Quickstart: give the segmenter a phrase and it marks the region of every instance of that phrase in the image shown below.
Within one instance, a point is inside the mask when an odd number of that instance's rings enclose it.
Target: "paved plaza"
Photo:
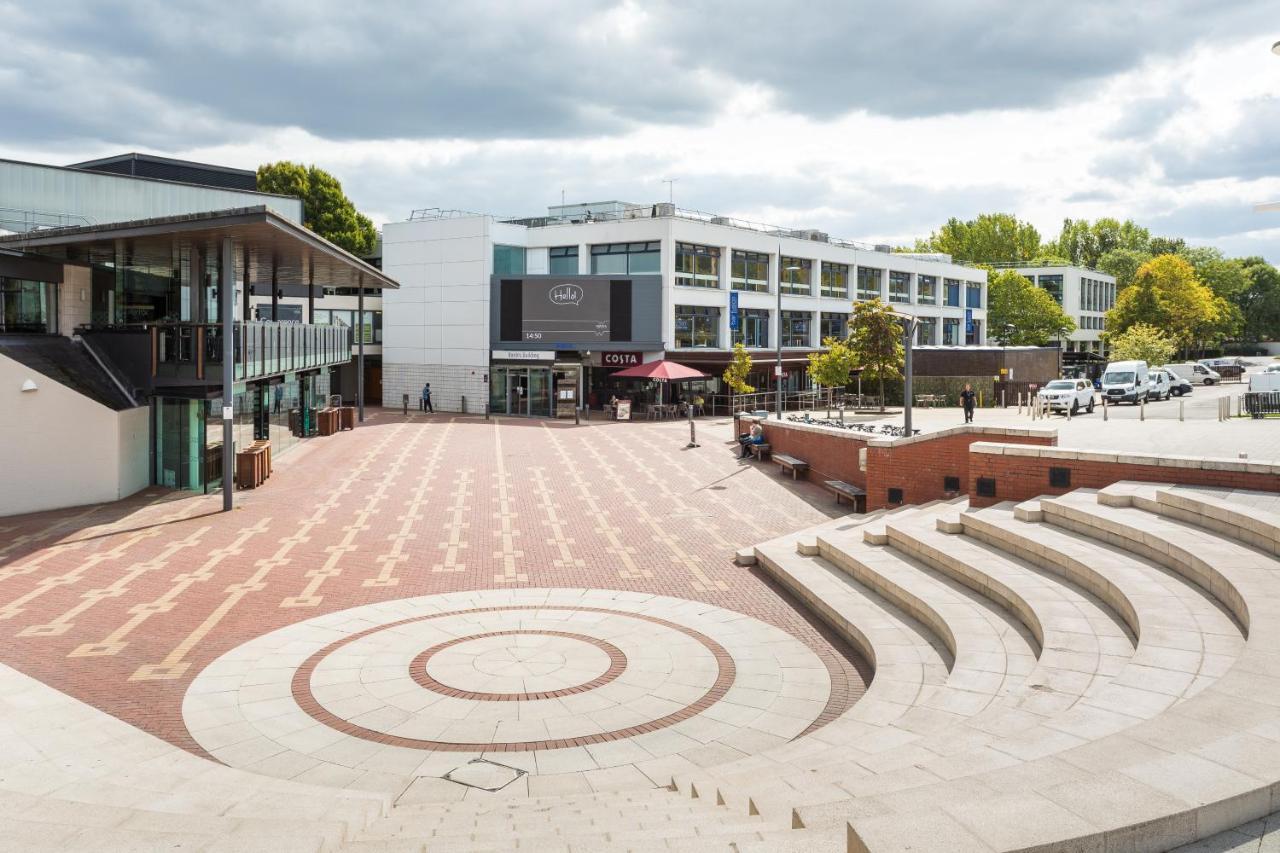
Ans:
[[[738,460],[726,445],[727,423],[701,422],[702,448],[687,449],[687,424],[595,423],[581,427],[546,421],[408,415],[373,408],[366,423],[351,433],[312,441],[282,458],[264,488],[239,492],[234,513],[219,513],[221,497],[149,490],[124,502],[4,519],[0,551],[0,627],[6,635],[1,662],[198,755],[278,778],[399,794],[419,776],[437,777],[487,753],[520,770],[519,790],[546,791],[667,783],[675,770],[738,758],[821,726],[844,712],[863,693],[868,671],[849,648],[796,607],[762,573],[731,565],[734,550],[839,515],[833,500],[819,489]],[[417,714],[430,704],[431,724]]]

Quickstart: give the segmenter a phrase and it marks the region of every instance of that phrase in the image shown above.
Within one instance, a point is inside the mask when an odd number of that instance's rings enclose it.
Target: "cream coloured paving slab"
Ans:
[[[325,615],[253,639],[210,664],[193,682],[183,706],[192,736],[216,757],[236,766],[248,756],[258,772],[331,769],[359,769],[367,773],[357,784],[383,783],[385,791],[402,792],[421,776],[439,776],[483,754],[537,776],[588,774],[588,788],[654,784],[645,769],[654,759],[681,758],[696,766],[743,757],[743,748],[766,748],[801,734],[821,715],[830,694],[828,669],[807,647],[779,629],[740,614],[696,602],[610,590],[514,590],[467,592],[392,601]]]

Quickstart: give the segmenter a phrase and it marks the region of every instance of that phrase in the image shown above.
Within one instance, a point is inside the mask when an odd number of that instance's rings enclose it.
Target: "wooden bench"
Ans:
[[[771,449],[770,445],[766,443],[751,445],[752,450],[752,454],[757,461],[763,461],[765,457],[771,455]]]
[[[824,487],[835,494],[838,506],[845,497],[853,503],[856,512],[865,512],[866,493],[863,489],[843,481],[835,480],[827,480],[823,482]]]
[[[809,466],[807,462],[785,454],[772,454],[772,461],[780,466],[780,471],[785,472],[789,471],[792,475],[794,480],[798,479],[798,473],[807,473]]]

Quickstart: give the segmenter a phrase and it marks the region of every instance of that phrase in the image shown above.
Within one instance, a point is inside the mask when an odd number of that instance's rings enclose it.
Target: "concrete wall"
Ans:
[[[116,412],[0,354],[0,516],[117,500],[146,487],[149,477],[149,411],[146,407]],[[25,392],[20,389],[27,379],[35,383],[38,390]]]
[[[72,264],[65,264],[63,268],[64,281],[59,286],[59,332],[66,337],[72,335],[77,326],[88,324],[91,318],[91,267]]]

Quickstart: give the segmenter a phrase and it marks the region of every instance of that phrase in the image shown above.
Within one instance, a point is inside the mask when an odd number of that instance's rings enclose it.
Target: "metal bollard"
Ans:
[[[1072,418],[1072,408],[1074,407],[1069,405],[1066,409],[1066,418],[1069,422]]]
[[[466,398],[464,394],[461,398],[461,413],[466,415],[467,411]]]
[[[575,406],[574,413],[575,425],[580,425],[580,409]]]
[[[1140,412],[1140,421],[1145,421],[1145,410],[1146,400],[1144,399],[1139,402]]]
[[[1184,421],[1184,405],[1185,401],[1181,399],[1179,401],[1179,421],[1182,422]]]
[[[1104,422],[1108,421],[1108,411],[1107,398],[1104,396],[1102,400],[1103,418]]]
[[[406,392],[402,396],[402,413],[407,416],[409,396]]]
[[[1017,395],[1017,414],[1020,415],[1022,414],[1022,395],[1020,391]]]
[[[1001,408],[1007,408],[1006,403],[1006,393],[1005,389],[1001,389]]]

